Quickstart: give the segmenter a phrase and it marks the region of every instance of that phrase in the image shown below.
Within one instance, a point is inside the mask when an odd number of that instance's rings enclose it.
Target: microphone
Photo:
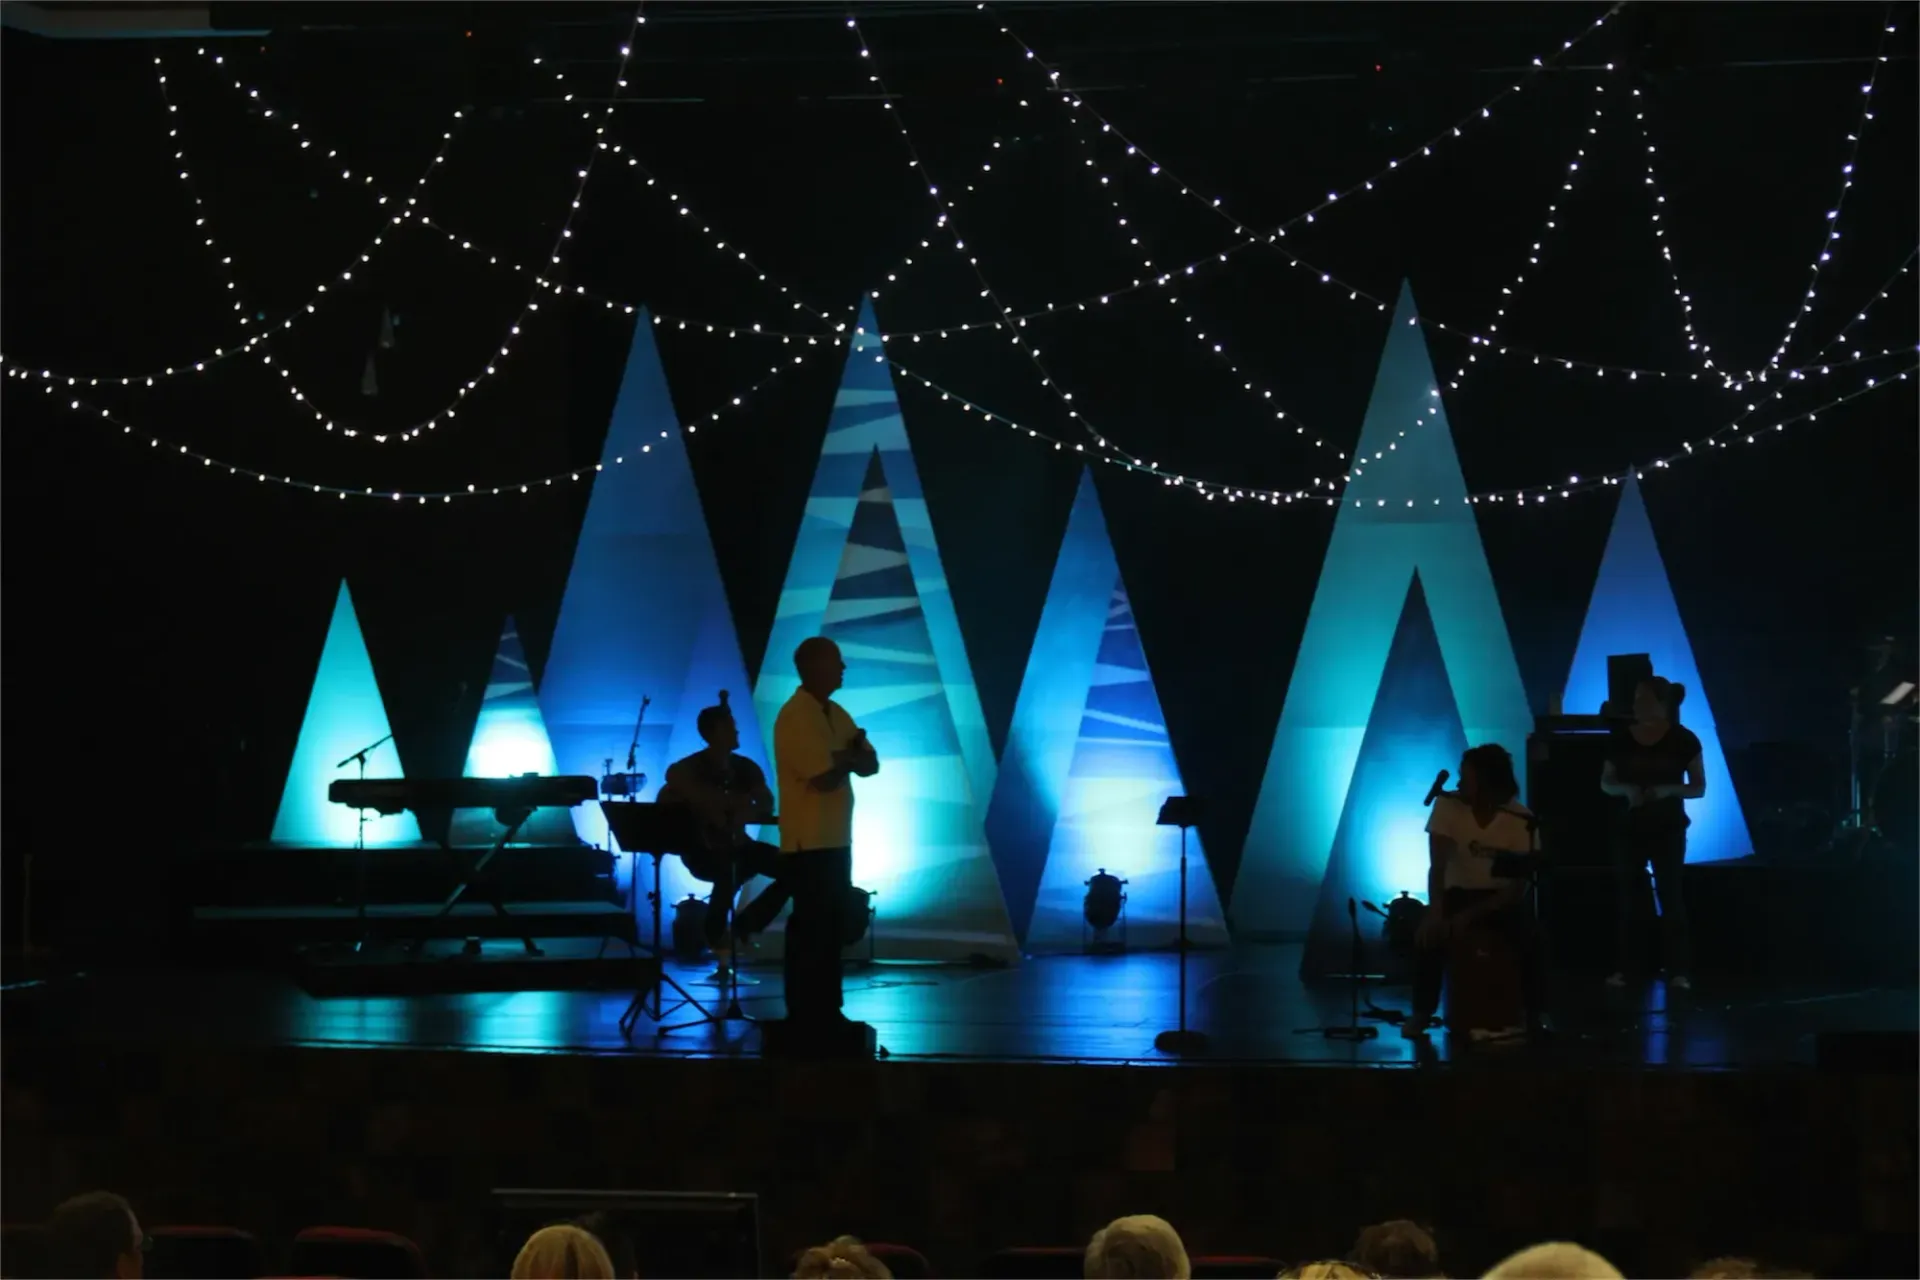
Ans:
[[[1431,807],[1437,797],[1442,794],[1442,789],[1451,776],[1447,769],[1440,769],[1423,801],[1423,807]]]

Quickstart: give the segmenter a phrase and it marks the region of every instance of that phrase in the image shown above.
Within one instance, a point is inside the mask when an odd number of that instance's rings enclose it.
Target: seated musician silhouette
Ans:
[[[705,937],[720,967],[732,966],[737,943],[746,943],[769,925],[791,896],[779,880],[736,913],[731,937],[727,929],[728,910],[741,887],[755,875],[777,876],[780,868],[778,847],[750,838],[747,827],[774,821],[774,801],[763,772],[754,762],[738,754],[739,732],[724,690],[719,704],[702,709],[695,724],[707,747],[669,765],[658,802],[685,804],[694,811],[704,846],[683,859],[692,875],[713,885],[705,920]]]

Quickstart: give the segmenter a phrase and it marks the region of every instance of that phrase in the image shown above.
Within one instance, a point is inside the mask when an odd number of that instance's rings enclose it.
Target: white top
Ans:
[[[801,688],[782,706],[774,725],[774,748],[779,804],[780,847],[783,852],[851,847],[853,795],[851,779],[832,792],[819,792],[808,787],[808,781],[834,768],[834,753],[848,747],[860,732],[847,712],[835,702],[822,703],[812,694]]]
[[[1488,826],[1480,827],[1472,807],[1452,792],[1437,797],[1426,829],[1429,834],[1452,840],[1453,848],[1444,872],[1444,887],[1479,890],[1504,888],[1510,881],[1492,876],[1492,860],[1497,853],[1529,853],[1534,848],[1527,822],[1531,812],[1515,802],[1496,812]]]

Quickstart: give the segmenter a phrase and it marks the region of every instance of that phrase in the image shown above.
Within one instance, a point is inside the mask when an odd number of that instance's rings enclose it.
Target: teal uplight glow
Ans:
[[[618,769],[626,760],[643,697],[650,699],[636,753],[636,767],[650,779],[642,799],[656,796],[668,764],[702,748],[695,717],[728,689],[740,733],[740,753],[765,767],[766,758],[731,613],[676,413],[654,343],[652,321],[644,309],[638,316],[626,367],[578,540],[537,697],[561,774],[600,777],[608,760]],[[668,904],[708,888],[688,875],[679,859],[663,862],[663,894]],[[607,838],[600,806],[586,803],[572,811],[580,838],[598,846]]]
[[[515,623],[510,617],[504,627],[467,755],[463,776],[495,778],[535,774],[554,777],[558,770]],[[537,809],[516,834],[516,844],[578,844],[572,817],[565,809]],[[453,814],[449,840],[456,845],[490,844],[502,831],[490,809],[459,809]]]
[[[1124,584],[1111,545],[1090,470],[1083,473],[1017,701],[986,827],[1015,925],[1028,951],[1078,950],[1086,939],[1083,905],[1088,880],[1102,870],[1127,881],[1126,941],[1136,949],[1172,945],[1178,937],[1180,835],[1155,823],[1165,798],[1185,792]],[[1203,946],[1226,943],[1225,921],[1198,832],[1189,834],[1189,938]]]
[[[901,415],[871,311],[865,309],[852,344],[754,694],[760,724],[770,729],[780,708],[799,686],[790,657],[801,640],[819,633],[837,641],[848,664],[846,685],[835,698],[869,734],[882,764],[878,776],[854,780],[854,871],[856,883],[875,892],[877,952],[890,957],[944,959],[980,954],[1012,959],[1017,953],[981,822],[996,772],[982,715]]]
[[[337,763],[390,734],[383,701],[346,582],[342,580],[272,832],[273,842],[318,847],[353,846],[360,831],[360,813],[326,799],[331,782],[362,776],[358,763],[339,768]],[[369,815],[364,827],[368,846],[416,843],[422,839],[415,815],[409,811],[386,817]],[[404,776],[396,746],[389,740],[366,756],[365,778],[400,778]]]
[[[1510,751],[1522,772],[1531,716],[1424,342],[1410,288],[1403,286],[1357,447],[1355,476],[1343,495],[1236,880],[1232,905],[1233,924],[1242,935],[1297,936],[1306,928],[1321,894],[1328,859],[1412,575],[1418,571],[1466,740],[1498,742]]]
[[[1631,477],[1625,483],[1564,692],[1563,707],[1569,713],[1595,713],[1607,699],[1607,657],[1616,654],[1648,653],[1656,674],[1687,686],[1680,719],[1700,740],[1706,780],[1705,796],[1685,802],[1689,819],[1687,862],[1709,862],[1745,857],[1753,852],[1749,829],[1731,779],[1709,701],[1673,595],[1639,486]]]

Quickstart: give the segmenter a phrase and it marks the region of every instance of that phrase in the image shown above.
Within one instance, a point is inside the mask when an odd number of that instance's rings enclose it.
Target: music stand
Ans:
[[[1207,1044],[1206,1034],[1187,1029],[1187,957],[1190,946],[1188,938],[1188,863],[1187,840],[1189,829],[1198,823],[1201,812],[1199,802],[1188,796],[1171,796],[1164,803],[1156,820],[1158,826],[1177,826],[1180,830],[1180,875],[1178,961],[1179,992],[1178,1003],[1178,1028],[1157,1034],[1154,1047],[1165,1052],[1180,1054],[1205,1051]]]
[[[669,1010],[691,1005],[701,1016],[684,1022],[657,1026],[656,1035],[720,1019],[696,1000],[690,992],[666,972],[661,941],[661,860],[669,854],[680,856],[703,849],[703,841],[692,811],[687,806],[634,801],[599,803],[613,837],[623,851],[653,857],[653,887],[649,895],[653,928],[650,946],[656,960],[660,962],[659,981],[637,991],[619,1022],[623,1035],[630,1040],[643,1012],[659,1024]],[[671,1006],[665,1006],[661,984],[671,985],[682,997]],[[650,993],[654,998],[654,1008],[648,1012],[645,1001]]]

